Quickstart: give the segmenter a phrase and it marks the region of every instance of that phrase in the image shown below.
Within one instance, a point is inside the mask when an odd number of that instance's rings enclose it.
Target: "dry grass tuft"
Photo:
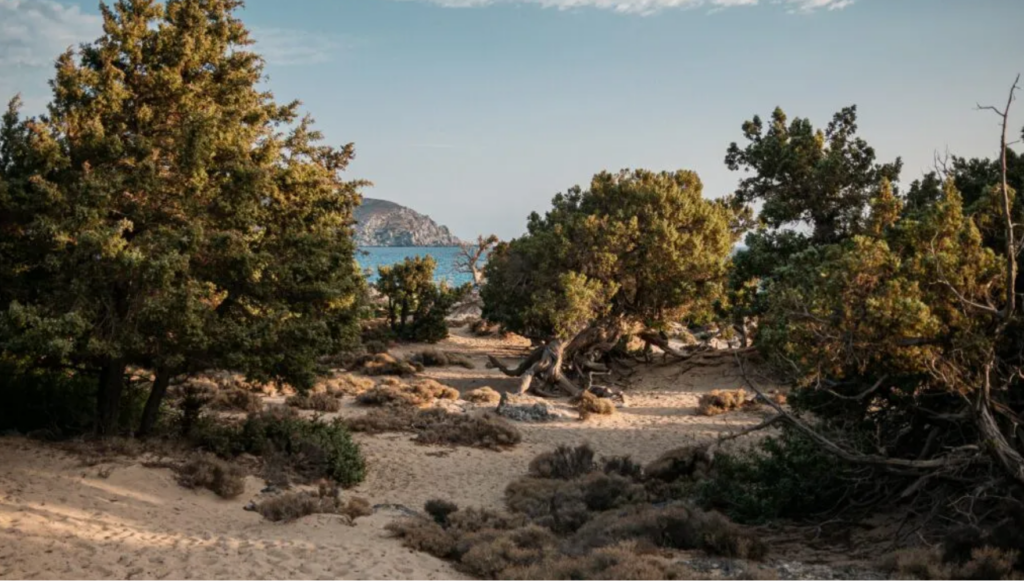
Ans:
[[[496,404],[500,401],[501,397],[500,393],[488,386],[485,386],[468,391],[464,396],[465,400],[473,403],[482,404]]]
[[[257,504],[254,509],[270,521],[291,521],[313,514],[333,514],[345,517],[349,524],[354,524],[354,519],[372,514],[372,508],[367,500],[357,497],[352,497],[346,502],[342,501],[338,487],[322,483],[317,490],[294,491],[277,495]]]
[[[237,497],[245,491],[245,472],[239,466],[211,457],[199,456],[174,469],[176,470],[178,483],[182,486],[192,489],[199,488],[205,488],[224,498],[229,499]]]
[[[337,397],[344,396],[356,396],[374,387],[375,383],[372,379],[346,373],[339,373],[323,382],[326,393]]]
[[[375,406],[422,406],[432,403],[438,399],[457,400],[461,397],[457,390],[431,379],[424,379],[408,384],[394,380],[385,381],[373,388],[357,396],[356,400],[360,405]]]
[[[599,397],[588,391],[582,391],[580,395],[571,399],[569,403],[575,407],[579,414],[580,420],[586,420],[592,415],[610,415],[615,413],[616,409],[613,403],[607,399]]]
[[[747,394],[745,390],[741,389],[735,390],[714,390],[701,396],[698,403],[698,414],[706,416],[714,416],[730,412],[741,408],[747,402]]]
[[[358,371],[366,375],[373,376],[380,376],[385,375],[406,377],[414,375],[419,371],[413,364],[403,361],[398,360],[389,354],[385,353],[363,355],[357,358],[351,367],[351,371]]]
[[[333,395],[322,392],[317,393],[301,393],[288,397],[285,401],[286,405],[299,409],[332,413],[340,411],[341,407],[341,402]]]

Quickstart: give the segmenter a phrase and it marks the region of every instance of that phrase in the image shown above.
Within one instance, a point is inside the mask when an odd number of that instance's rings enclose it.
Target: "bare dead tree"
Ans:
[[[461,271],[471,274],[474,286],[479,287],[483,281],[483,276],[482,263],[490,252],[499,241],[499,239],[496,235],[492,234],[485,237],[480,235],[475,242],[465,242],[460,245],[460,249],[455,261],[456,267]]]

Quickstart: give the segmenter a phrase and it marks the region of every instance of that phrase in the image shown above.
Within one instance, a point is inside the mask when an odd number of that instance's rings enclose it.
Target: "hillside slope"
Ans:
[[[459,245],[460,240],[450,232],[448,228],[437,224],[428,216],[419,213],[407,207],[389,201],[364,197],[362,205],[355,210],[356,228],[355,239],[358,246],[367,247],[404,247],[421,246],[442,247]]]

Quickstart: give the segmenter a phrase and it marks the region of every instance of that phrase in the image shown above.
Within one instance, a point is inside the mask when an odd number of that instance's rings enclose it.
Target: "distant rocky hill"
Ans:
[[[355,211],[356,226],[355,239],[357,245],[365,247],[408,247],[423,246],[434,247],[457,246],[461,241],[451,233],[447,227],[436,224],[430,217],[419,213],[411,209],[389,201],[364,197],[362,204]]]

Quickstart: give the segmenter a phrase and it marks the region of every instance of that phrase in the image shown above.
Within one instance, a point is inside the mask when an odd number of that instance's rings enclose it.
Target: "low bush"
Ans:
[[[477,388],[466,392],[463,397],[467,401],[479,404],[496,404],[500,401],[501,397],[500,393],[488,386]]]
[[[347,502],[342,500],[336,487],[321,485],[318,490],[310,490],[286,492],[272,497],[255,505],[255,510],[266,519],[277,522],[282,521],[287,522],[313,514],[332,514],[344,516],[351,525],[355,519],[369,515],[373,512],[369,502],[364,499],[356,497],[350,498]]]
[[[323,385],[326,393],[335,397],[348,396],[356,396],[374,387],[376,383],[372,379],[347,373],[336,373],[335,375],[324,381]]]
[[[560,445],[554,451],[543,453],[537,456],[530,462],[528,470],[530,475],[538,478],[570,480],[584,476],[594,470],[596,466],[594,460],[595,452],[589,445],[585,444],[574,447]]]
[[[375,406],[421,406],[432,403],[438,399],[457,400],[461,397],[457,390],[431,379],[426,379],[408,383],[403,383],[396,380],[385,381],[371,389],[357,396],[356,400],[360,405]]]
[[[237,465],[228,463],[218,459],[200,455],[177,467],[176,470],[178,483],[187,488],[204,488],[210,490],[222,498],[230,499],[237,497],[245,491],[245,471]]]
[[[392,407],[383,409],[373,409],[361,416],[345,420],[351,432],[374,434],[393,432],[414,432],[413,419],[418,411],[413,408]]]
[[[465,356],[457,353],[447,352],[435,349],[429,349],[415,353],[409,357],[409,363],[418,364],[424,367],[437,367],[460,366],[470,370],[476,368],[471,360]]]
[[[401,361],[386,353],[380,353],[376,354],[369,354],[358,357],[349,368],[352,371],[357,371],[369,376],[386,376],[384,375],[406,377],[415,375],[419,370],[417,367],[410,363]]]
[[[745,390],[741,389],[735,390],[714,390],[701,396],[698,402],[698,414],[706,416],[712,416],[727,413],[741,408],[747,401],[747,394]]]
[[[322,392],[316,393],[300,393],[289,397],[284,401],[288,406],[303,410],[309,410],[332,413],[337,412],[341,409],[341,402],[333,395]]]
[[[499,332],[500,328],[498,324],[489,322],[483,319],[475,319],[470,324],[469,328],[471,333],[479,337],[490,336]]]
[[[257,394],[249,390],[243,388],[233,387],[222,388],[218,387],[214,393],[209,405],[211,409],[222,411],[237,411],[247,413],[257,413],[263,408],[262,398]]]
[[[980,547],[972,550],[968,558],[960,562],[945,560],[941,551],[936,549],[915,548],[898,551],[883,558],[879,564],[883,570],[896,578],[907,579],[934,580],[948,579],[963,580],[986,580],[1021,579],[1024,571],[1017,569],[1020,557],[1020,551],[988,547]]]
[[[578,411],[580,420],[586,420],[592,415],[610,415],[615,413],[616,409],[613,403],[609,400],[598,396],[588,391],[583,391],[577,396],[571,399],[569,403]]]
[[[448,517],[459,509],[458,505],[448,501],[436,499],[432,499],[427,501],[424,506],[425,511],[440,525],[445,526],[448,524]]]
[[[466,446],[499,450],[516,446],[521,442],[522,436],[519,430],[507,420],[492,414],[475,415],[451,413],[441,409],[429,409],[419,412],[413,421],[413,427],[416,432],[415,442],[427,445]]]
[[[242,424],[206,421],[192,434],[195,444],[222,457],[230,458],[245,453],[263,457],[273,457],[285,465],[286,469],[306,482],[326,477],[345,487],[360,483],[365,475],[365,464],[358,445],[352,439],[345,424],[339,419],[329,422],[316,418],[301,418],[293,409],[283,406],[272,406],[258,414],[250,414]]]

